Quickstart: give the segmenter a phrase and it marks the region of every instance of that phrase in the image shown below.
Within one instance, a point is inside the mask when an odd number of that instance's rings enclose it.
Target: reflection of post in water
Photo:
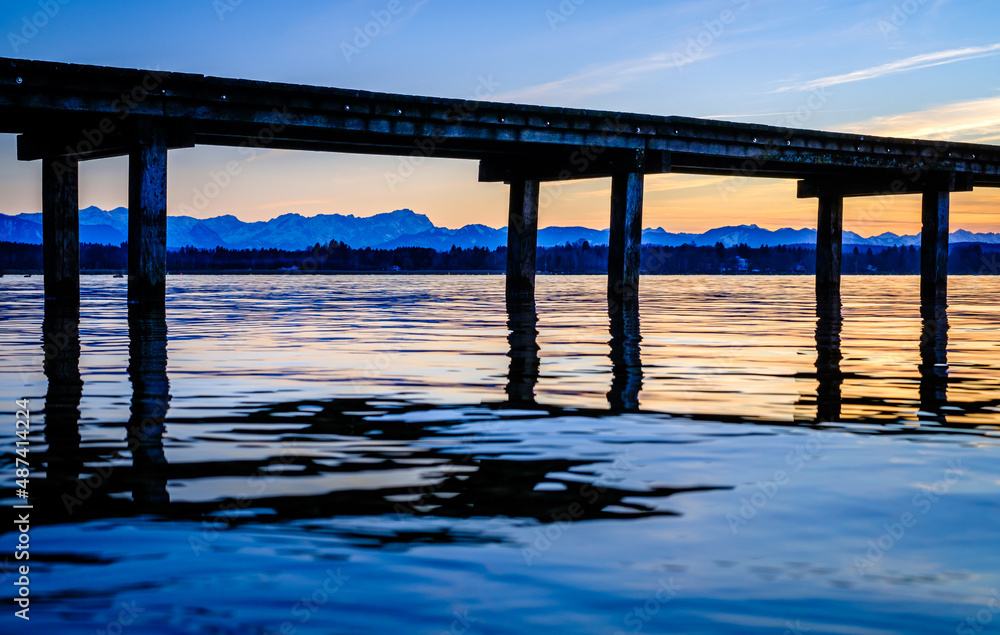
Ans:
[[[817,305],[817,323],[815,332],[817,356],[816,367],[816,375],[818,383],[817,394],[817,422],[839,421],[841,415],[843,375],[839,366],[842,359],[841,348],[841,336],[843,321],[839,297],[834,301],[825,301],[821,299]]]
[[[537,335],[537,314],[533,297],[522,298],[513,296],[507,298],[507,307],[510,350],[508,354],[510,361],[506,392],[510,403],[535,403],[534,391],[538,380],[540,363],[538,352]]]
[[[47,303],[43,321],[43,346],[44,356],[43,369],[48,381],[44,413],[44,434],[48,449],[46,456],[47,477],[44,489],[48,493],[52,502],[47,506],[51,512],[61,508],[65,496],[74,497],[82,467],[80,454],[79,409],[83,387],[79,364],[80,359],[79,314],[76,310],[62,311]]]
[[[947,348],[949,327],[946,304],[921,306],[922,326],[920,345],[921,363],[919,367],[920,377],[920,396],[921,410],[934,414],[937,421],[946,424],[946,419],[941,407],[947,405],[947,387],[948,371]]]
[[[129,316],[130,357],[128,371],[133,390],[131,409],[127,432],[127,442],[133,457],[134,482],[133,487],[133,499],[137,504],[164,503],[169,501],[166,489],[166,462],[163,445],[164,423],[170,398],[166,367],[167,363],[167,332],[164,313],[141,312],[135,307],[130,307]]]
[[[612,379],[611,388],[607,396],[611,409],[617,411],[634,411],[639,409],[639,394],[642,387],[643,375],[640,354],[640,344],[641,340],[638,299],[627,299],[626,300],[609,302],[610,330],[611,335],[609,356],[612,362]]]

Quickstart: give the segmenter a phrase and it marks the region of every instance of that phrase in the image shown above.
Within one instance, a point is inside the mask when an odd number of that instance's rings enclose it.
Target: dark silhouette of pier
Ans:
[[[676,173],[798,179],[798,197],[818,199],[816,288],[819,303],[839,305],[844,197],[918,193],[923,195],[921,301],[927,307],[946,304],[949,207],[950,193],[1000,185],[1000,146],[876,137],[687,118],[420,97],[154,71],[100,67],[0,58],[0,132],[18,134],[18,159],[42,162],[45,299],[71,311],[79,305],[79,162],[113,156],[129,156],[128,303],[157,311],[165,303],[167,150],[212,145],[467,159],[480,161],[479,180],[511,184],[506,293],[514,298],[533,295],[540,186],[545,181],[611,177],[608,295],[617,302],[637,298],[644,176],[648,174]]]
[[[47,472],[38,489],[43,524],[148,514],[164,518],[199,520],[222,510],[242,508],[232,499],[199,502],[171,501],[167,482],[236,477],[253,480],[278,463],[299,466],[304,476],[401,468],[416,460],[450,466],[443,481],[415,500],[399,504],[398,499],[414,488],[397,484],[371,488],[338,487],[292,495],[263,492],[251,502],[254,508],[272,509],[282,519],[401,514],[413,515],[529,517],[547,523],[571,505],[580,482],[569,482],[570,490],[538,490],[537,483],[553,481],[552,474],[587,467],[596,474],[609,468],[605,461],[510,458],[505,450],[478,449],[474,454],[455,453],[449,443],[411,443],[422,438],[453,439],[450,427],[469,422],[459,413],[451,420],[397,417],[402,413],[416,413],[438,407],[430,404],[400,402],[391,407],[391,420],[369,416],[388,407],[357,398],[267,403],[257,408],[189,418],[177,414],[171,424],[227,426],[232,435],[257,434],[259,424],[274,424],[322,446],[334,429],[338,435],[369,437],[393,444],[389,452],[378,442],[358,451],[365,464],[332,465],[317,460],[311,444],[304,453],[276,451],[269,457],[169,463],[163,450],[170,399],[166,326],[163,314],[132,311],[129,315],[129,376],[132,387],[130,417],[122,425],[118,441],[83,444],[79,428],[81,394],[79,317],[46,313],[43,342],[48,387],[45,408],[45,450],[40,451]],[[913,398],[919,394],[920,419],[930,425],[912,428],[901,424],[911,412],[887,413],[881,396],[841,397],[844,381],[860,379],[841,372],[841,312],[817,313],[815,371],[795,376],[804,382],[795,421],[746,419],[734,415],[661,412],[639,408],[643,371],[638,305],[632,302],[617,306],[609,302],[608,356],[612,364],[606,408],[567,408],[535,401],[540,366],[536,310],[533,302],[508,302],[509,364],[506,385],[496,390],[497,399],[470,405],[481,411],[522,410],[518,417],[541,420],[553,416],[605,418],[609,412],[649,412],[685,419],[828,429],[829,422],[868,424],[886,434],[981,434],[977,422],[948,421],[949,406],[959,405],[966,414],[993,412],[1000,402],[994,395],[979,401],[949,401],[947,380],[947,312],[943,309],[925,316],[920,341],[919,386],[913,386]],[[647,502],[692,489],[657,488],[639,491],[605,485],[598,503],[573,520],[614,517],[620,512],[603,511],[608,504],[627,511],[628,516],[674,515]],[[451,541],[461,539],[444,530],[440,536],[413,534],[412,541]],[[255,522],[253,517],[234,516],[225,523]],[[724,482],[700,489],[732,486]],[[497,537],[463,538],[496,541]],[[131,459],[120,456],[124,446]],[[843,417],[842,406],[852,411]]]

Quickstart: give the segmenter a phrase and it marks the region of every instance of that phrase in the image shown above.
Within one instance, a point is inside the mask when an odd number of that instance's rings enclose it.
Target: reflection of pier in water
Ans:
[[[638,300],[628,299],[620,303],[613,301],[609,302],[609,316],[610,320],[612,375],[611,389],[608,394],[608,399],[611,410],[616,412],[639,411],[639,394],[642,388],[643,374],[640,353],[640,345],[641,339]]]
[[[53,503],[42,512],[73,515],[92,498],[101,499],[110,492],[108,482],[127,484],[136,508],[152,507],[169,501],[166,489],[167,480],[163,438],[167,410],[170,398],[167,374],[167,334],[163,313],[141,314],[132,310],[129,315],[129,376],[133,389],[129,421],[125,427],[124,440],[133,460],[130,467],[112,465],[93,448],[81,446],[79,423],[83,384],[79,367],[80,359],[79,316],[74,313],[65,313],[48,305],[43,328],[45,371],[48,382],[45,405],[45,437],[48,448],[45,457],[47,473],[42,495]],[[85,463],[99,466],[85,469]]]
[[[165,471],[166,465],[163,443],[166,416],[170,398],[167,371],[167,333],[165,317],[162,313],[150,313],[142,314],[133,310],[129,316],[129,332],[130,336],[128,372],[133,389],[130,416],[127,427],[127,443],[133,458],[133,500],[140,505],[164,503],[170,501],[166,489],[167,480]]]
[[[508,400],[512,405],[535,404],[535,390],[540,370],[539,347],[537,341],[537,315],[534,298],[521,298],[511,297],[507,299],[509,354],[510,361],[506,391]]]
[[[47,478],[39,490],[45,522],[146,514],[194,520],[220,514],[220,510],[247,508],[270,510],[259,518],[319,518],[397,514],[440,517],[507,516],[551,522],[584,497],[594,500],[574,520],[672,514],[661,501],[675,494],[705,487],[632,489],[605,483],[598,492],[594,483],[611,467],[604,459],[510,459],[506,448],[491,449],[478,438],[474,453],[456,454],[451,443],[477,434],[455,428],[470,423],[457,408],[453,419],[441,407],[403,402],[375,405],[363,399],[340,399],[303,403],[279,403],[251,412],[176,423],[230,426],[231,443],[257,437],[262,424],[278,437],[287,434],[321,448],[332,435],[363,440],[344,452],[332,447],[338,461],[323,460],[315,452],[297,453],[294,446],[257,458],[168,464],[164,452],[165,419],[170,398],[167,368],[167,331],[163,314],[130,314],[129,376],[133,387],[131,413],[122,436],[131,455],[130,465],[119,459],[121,445],[82,445],[78,427],[82,389],[77,316],[47,315],[45,322],[46,374],[49,380],[45,416]],[[475,405],[479,425],[484,410],[501,422],[513,406],[518,419],[544,419],[571,413],[562,407],[537,403],[535,394],[540,374],[537,316],[531,303],[509,303],[509,369],[505,400]],[[629,303],[609,312],[609,357],[613,363],[607,409],[571,409],[572,417],[606,417],[608,412],[639,411],[643,384],[638,303]],[[816,392],[800,400],[807,407],[814,395],[815,416],[797,425],[813,426],[842,420],[842,385],[853,377],[841,372],[840,307],[831,312],[818,310],[816,333],[816,373],[802,378],[816,381]],[[947,424],[947,313],[942,309],[924,317],[919,392],[922,410],[935,416],[930,423]],[[308,493],[250,490],[251,500],[170,501],[166,483],[230,478],[245,483],[272,478],[277,467],[281,479],[324,477],[332,482]],[[940,426],[884,426],[886,434],[931,434]],[[748,423],[740,417],[676,414],[681,419]],[[439,535],[420,535],[413,540],[461,540],[449,530]],[[1000,404],[1000,398],[987,403],[961,404],[968,413]],[[377,486],[353,487],[349,483],[373,474]],[[435,477],[397,476],[418,469],[433,470]],[[429,421],[416,415],[432,409],[442,415]],[[248,513],[247,518],[225,518],[227,523],[248,522],[257,516]],[[787,421],[756,421],[752,423],[788,425]],[[850,422],[887,423],[883,419]]]
[[[948,367],[947,350],[948,317],[946,307],[942,306],[924,307],[922,314],[922,322],[920,346],[921,363],[920,368],[920,410],[934,417],[934,420],[942,424],[947,424],[945,411],[948,407],[947,398]]]
[[[48,382],[44,410],[46,453],[46,478],[43,483],[44,494],[53,500],[64,501],[66,496],[74,497],[79,486],[78,478],[83,470],[84,458],[80,450],[81,435],[79,430],[80,408],[83,386],[79,365],[80,359],[79,316],[74,313],[67,314],[47,307],[43,324],[44,371]]]
[[[4,58],[0,74],[0,116],[4,132],[18,134],[17,159],[40,162],[46,334],[68,333],[55,312],[78,322],[80,301],[79,228],[80,163],[115,156],[128,158],[128,302],[146,317],[130,319],[132,408],[126,436],[134,462],[129,470],[115,469],[110,481],[130,483],[134,504],[165,504],[172,467],[166,465],[162,440],[168,397],[165,332],[168,151],[200,145],[241,146],[267,132],[271,149],[408,156],[431,140],[437,157],[479,162],[479,181],[509,183],[506,296],[509,300],[510,365],[505,404],[533,404],[540,371],[534,298],[540,194],[544,183],[591,178],[611,179],[607,285],[612,373],[608,404],[615,413],[640,410],[643,386],[638,299],[644,187],[646,175],[685,174],[795,179],[799,197],[817,200],[816,296],[819,307],[816,333],[816,422],[840,420],[843,409],[840,340],[840,298],[845,197],[921,194],[921,304],[925,320],[922,350],[920,403],[943,424],[946,406],[946,313],[947,289],[950,195],[1000,185],[1000,146],[876,137],[711,120],[418,97],[129,69],[105,68]],[[84,461],[75,425],[80,401],[79,340],[74,327],[65,347],[48,359],[51,477],[68,485]],[[126,122],[97,141],[79,139],[80,130],[104,130],[111,118],[119,118],[122,94],[141,94]],[[581,150],[601,150],[593,160],[579,162]]]

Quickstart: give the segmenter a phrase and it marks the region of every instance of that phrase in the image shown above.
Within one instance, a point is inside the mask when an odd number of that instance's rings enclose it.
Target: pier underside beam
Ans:
[[[584,147],[558,153],[540,151],[530,155],[515,155],[480,160],[479,182],[512,182],[516,180],[533,179],[541,181],[562,181],[578,179],[610,177],[616,174],[636,172],[650,174],[667,173],[671,171],[671,153],[664,151],[650,152],[643,150],[595,147]]]
[[[797,198],[814,198],[828,196],[850,197],[921,193],[931,190],[937,190],[946,192],[973,191],[974,175],[969,173],[944,172],[922,173],[917,169],[909,171],[899,171],[884,175],[822,176],[798,181]]]
[[[638,299],[638,295],[641,243],[644,176],[641,172],[624,174],[617,174],[612,177],[610,229],[608,259],[609,272],[608,277],[608,294],[610,302]]]
[[[167,144],[163,131],[155,126],[144,126],[144,134],[140,142],[131,148],[129,161],[128,226],[128,302],[143,309],[162,310],[165,304],[166,244]]]
[[[921,264],[921,306],[925,311],[937,306],[947,306],[947,274],[948,266],[950,195],[948,191],[928,191],[923,194],[922,205]]]
[[[818,306],[827,309],[840,306],[840,296],[843,220],[843,198],[839,196],[821,196],[819,202],[817,233],[816,269],[816,291]]]
[[[508,298],[516,298],[533,297],[535,282],[536,258],[540,183],[536,180],[517,180],[510,183],[510,202],[508,222],[508,243],[506,267],[506,294]]]
[[[79,165],[52,158],[44,158],[42,164],[42,205],[44,285],[45,306],[65,315],[78,314],[80,302],[79,183]]]
[[[36,124],[31,131],[20,133],[17,138],[17,158],[21,161],[32,161],[45,158],[62,158],[66,163],[114,157],[130,156],[132,147],[142,143],[145,135],[142,126],[124,125],[119,122],[123,119],[117,116],[77,118],[68,116],[57,124],[47,121]],[[162,124],[168,147],[172,149],[195,147],[194,121],[182,119],[169,121]]]

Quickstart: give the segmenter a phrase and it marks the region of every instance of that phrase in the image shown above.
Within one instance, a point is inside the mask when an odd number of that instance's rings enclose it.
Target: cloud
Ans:
[[[975,59],[1000,54],[1000,43],[979,47],[970,47],[923,54],[844,74],[826,77],[781,87],[772,92],[780,93],[794,90],[805,91],[878,78],[888,75]]]
[[[941,105],[919,111],[895,115],[878,117],[844,127],[844,131],[895,137],[937,139],[982,143],[996,141],[1000,136],[1000,96]]]
[[[577,72],[561,79],[504,93],[493,97],[495,101],[533,102],[537,103],[546,102],[563,104],[577,101],[581,98],[596,95],[606,95],[620,90],[648,74],[669,69],[679,69],[712,56],[712,52],[706,51],[695,57],[675,52],[657,54],[641,58],[597,66]]]

